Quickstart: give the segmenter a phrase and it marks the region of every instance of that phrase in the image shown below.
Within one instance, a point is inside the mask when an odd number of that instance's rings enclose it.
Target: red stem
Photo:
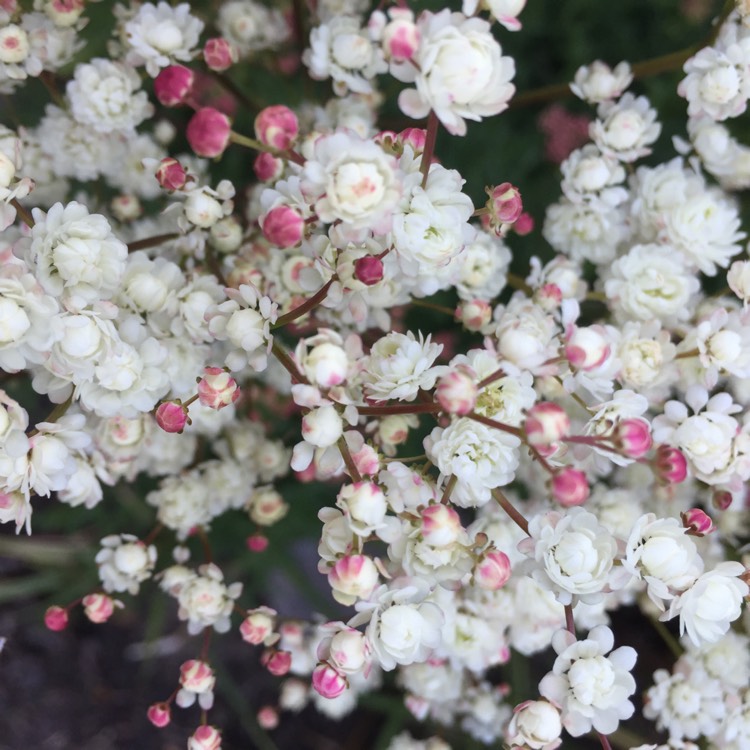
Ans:
[[[572,605],[569,604],[564,606],[566,623],[566,628],[572,635],[576,635],[575,625]]]
[[[403,414],[434,413],[440,412],[442,408],[438,403],[428,402],[430,403],[406,404],[397,404],[378,406],[361,406],[357,407],[360,416],[382,416]]]
[[[280,317],[272,327],[274,329],[281,327],[303,316],[319,304],[325,299],[332,284],[336,279],[335,274],[331,279],[312,296],[303,303]]]
[[[420,171],[423,175],[422,186],[424,188],[426,184],[429,172],[430,165],[433,157],[436,143],[437,133],[439,125],[439,121],[435,112],[431,110],[428,116],[426,138],[425,145],[420,166]]]
[[[529,530],[528,523],[524,516],[515,508],[499,489],[492,490],[492,495],[501,507],[512,520],[529,536]]]

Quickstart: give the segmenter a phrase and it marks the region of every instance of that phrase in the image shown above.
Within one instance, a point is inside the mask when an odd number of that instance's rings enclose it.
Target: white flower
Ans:
[[[463,0],[462,7],[462,11],[465,15],[470,16],[474,14],[479,6],[489,11],[494,18],[506,29],[510,31],[517,31],[521,29],[521,24],[517,17],[525,7],[527,0]]]
[[[617,378],[626,385],[640,390],[657,384],[666,379],[666,367],[676,354],[676,347],[671,343],[669,331],[661,328],[658,322],[639,323],[628,320],[621,329],[622,335],[619,344],[617,356],[623,366]]]
[[[103,491],[95,470],[90,461],[79,456],[75,456],[76,469],[67,480],[65,487],[57,492],[57,499],[73,507],[83,505],[88,509],[95,507],[103,498]]]
[[[273,47],[285,41],[289,36],[290,30],[280,9],[266,6],[253,0],[231,0],[221,4],[217,20],[217,25],[223,36],[238,49],[239,53],[244,56],[252,52]]]
[[[555,750],[561,743],[560,735],[563,729],[559,710],[548,701],[525,701],[514,708],[513,717],[507,731],[508,741],[513,745],[522,745],[532,750]]]
[[[337,495],[337,506],[343,511],[352,531],[360,537],[367,537],[384,525],[387,508],[385,497],[381,489],[374,482],[357,482],[344,485]]]
[[[563,176],[561,188],[565,196],[574,203],[584,200],[600,200],[609,205],[618,205],[628,196],[624,188],[617,188],[625,179],[625,171],[621,163],[613,157],[602,154],[594,144],[586,144],[583,148],[573,151],[560,166]]]
[[[635,681],[630,673],[636,661],[636,651],[627,645],[611,651],[614,641],[612,631],[605,626],[598,626],[589,632],[588,637],[582,641],[576,641],[576,636],[565,630],[558,631],[553,638],[552,645],[558,655],[551,672],[542,679],[539,686],[541,695],[561,707],[564,727],[572,736],[578,737],[593,729],[603,734],[610,734],[616,730],[620,720],[629,718],[634,713],[634,707],[629,698],[635,690]]]
[[[128,534],[121,534],[108,536],[101,540],[102,548],[98,553],[95,559],[99,567],[99,575],[105,592],[119,592],[126,591],[134,595],[138,593],[141,583],[151,577],[157,558],[156,549],[153,545],[147,546],[136,537]]]
[[[551,511],[534,516],[529,523],[529,537],[519,543],[519,549],[537,562],[532,575],[546,588],[551,589],[559,602],[565,605],[580,600],[586,603],[595,603],[601,600],[611,586],[614,561],[617,551],[617,543],[613,536],[599,523],[596,516],[579,507],[575,507],[564,513]]]
[[[82,125],[90,127],[99,132],[109,132],[117,130],[130,130],[134,128],[153,113],[153,106],[149,103],[146,92],[140,91],[141,79],[131,66],[101,58],[95,58],[89,63],[76,65],[74,77],[68,84],[66,90],[73,118]]]
[[[184,3],[173,7],[163,1],[155,5],[151,3],[143,3],[133,17],[125,23],[124,34],[129,48],[125,61],[137,66],[145,65],[149,76],[156,77],[160,70],[176,60],[189,61],[199,41],[199,37],[204,27],[203,22],[191,14],[190,4]]]
[[[425,340],[420,332],[418,340],[410,330],[406,335],[398,333],[391,333],[378,340],[372,347],[363,367],[362,379],[366,395],[371,399],[382,401],[393,399],[412,401],[416,398],[420,389],[429,390],[433,388],[437,379],[447,368],[433,365],[442,350],[442,345],[432,343],[429,334]]]
[[[65,205],[58,203],[51,207],[47,214],[37,209],[33,209],[35,224],[31,231],[31,241],[24,253],[26,261],[33,269],[40,284],[49,294],[62,298],[68,309],[80,308],[90,303],[112,297],[118,289],[125,267],[127,256],[127,246],[115,237],[106,218],[98,214],[90,214],[85,206],[74,201]]]
[[[479,18],[467,18],[462,14],[446,9],[436,14],[426,11],[420,15],[417,24],[421,40],[415,56],[416,65],[403,80],[415,83],[416,88],[403,91],[399,97],[399,105],[404,113],[411,117],[423,118],[432,110],[450,133],[457,135],[466,135],[466,119],[479,121],[484,117],[498,114],[507,108],[508,102],[515,92],[515,88],[510,82],[516,73],[513,58],[502,56],[502,48],[491,34],[490,24]]]
[[[506,275],[511,259],[511,253],[502,239],[483,231],[478,231],[473,241],[466,244],[463,253],[459,256],[460,270],[455,286],[460,299],[467,301],[478,299],[491,300],[498,296],[506,284]]]
[[[739,705],[729,706],[729,710],[721,726],[719,733],[711,738],[713,747],[719,747],[723,750],[742,750],[750,744],[750,701],[745,693],[744,700]]]
[[[574,77],[574,81],[570,86],[571,91],[579,98],[589,103],[595,104],[619,98],[632,81],[633,77],[630,65],[625,61],[621,62],[613,69],[601,61],[596,60],[589,66],[583,66],[578,69]]]
[[[743,600],[750,590],[747,583],[739,577],[746,571],[742,563],[724,562],[699,577],[691,586],[672,602],[668,614],[670,618],[679,613],[681,634],[686,631],[694,645],[699,646],[705,643],[714,643],[727,633],[731,623],[741,615]]]
[[[180,619],[188,621],[188,632],[192,635],[199,633],[206,627],[213,627],[216,632],[223,633],[230,629],[230,616],[234,607],[234,600],[238,598],[242,590],[242,583],[234,583],[228,587],[224,584],[222,571],[214,563],[200,566],[197,576],[189,579],[181,586],[177,595],[179,606],[178,615]]]
[[[598,118],[590,125],[590,135],[593,141],[604,154],[613,156],[623,162],[632,162],[652,152],[649,146],[655,142],[661,131],[661,126],[657,121],[657,112],[651,107],[647,98],[642,96],[637,98],[632,94],[626,93],[616,102],[607,101],[600,104],[597,112]]]
[[[436,427],[424,441],[427,456],[439,469],[444,480],[454,475],[457,481],[451,496],[451,501],[461,507],[476,507],[486,504],[491,498],[491,490],[510,483],[514,478],[519,459],[518,448],[520,441],[515,435],[486,426],[468,418],[459,418],[447,428]]]

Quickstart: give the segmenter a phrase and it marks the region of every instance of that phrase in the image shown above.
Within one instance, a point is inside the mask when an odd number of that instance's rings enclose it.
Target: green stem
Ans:
[[[279,158],[291,161],[300,165],[304,165],[305,159],[297,152],[290,150],[281,152],[266,146],[258,140],[245,136],[234,131],[230,131],[230,141],[235,144],[244,146],[258,151],[270,153]]]
[[[651,624],[667,646],[676,659],[680,658],[683,654],[683,650],[679,643],[670,632],[663,622],[654,617],[650,617]]]

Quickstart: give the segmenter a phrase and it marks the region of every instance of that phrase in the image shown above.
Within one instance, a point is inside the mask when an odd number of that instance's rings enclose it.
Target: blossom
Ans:
[[[596,104],[619,98],[634,79],[629,63],[625,61],[621,62],[613,69],[600,60],[596,60],[589,66],[582,66],[576,71],[573,82],[570,86],[571,91],[578,97],[587,102]]]
[[[552,704],[546,701],[525,701],[514,708],[513,717],[507,731],[508,741],[514,745],[522,745],[534,750],[555,750],[562,742],[560,735],[562,731],[562,723],[559,710]]]
[[[137,594],[141,583],[151,577],[156,561],[156,549],[153,545],[147,546],[135,536],[126,534],[108,536],[101,540],[102,548],[95,558],[99,568],[99,575],[105,591],[110,592],[116,592],[127,591],[132,594]]]
[[[238,51],[241,56],[246,56],[253,52],[277,46],[289,37],[290,30],[280,9],[268,7],[254,0],[229,0],[220,6],[217,21],[217,25],[222,34]]]
[[[661,131],[661,126],[656,119],[656,111],[651,107],[647,97],[637,97],[627,92],[617,102],[607,101],[601,103],[597,111],[598,118],[590,125],[590,136],[602,153],[613,156],[624,162],[631,162],[651,153],[650,145],[655,142]]]
[[[611,630],[603,625],[590,631],[586,639],[577,641],[575,636],[566,630],[560,630],[553,637],[552,645],[558,655],[551,671],[542,680],[539,687],[541,695],[561,707],[563,725],[572,736],[578,737],[593,729],[603,734],[608,734],[616,730],[620,720],[631,718],[635,708],[629,698],[635,691],[635,681],[630,673],[636,661],[636,652],[632,647],[624,646],[613,650],[614,638]]]
[[[178,615],[181,620],[187,620],[188,633],[195,635],[207,627],[213,627],[216,632],[223,633],[230,629],[230,616],[234,607],[234,600],[238,598],[242,590],[242,583],[236,583],[226,586],[223,581],[223,573],[215,564],[207,564],[199,567],[198,574],[186,580],[177,593],[179,605]]]

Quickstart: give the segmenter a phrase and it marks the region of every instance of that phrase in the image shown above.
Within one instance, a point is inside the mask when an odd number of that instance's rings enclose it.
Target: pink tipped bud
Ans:
[[[246,542],[247,547],[251,552],[258,553],[265,551],[269,545],[269,540],[261,534],[257,533],[247,537]]]
[[[194,152],[199,156],[211,158],[221,155],[228,145],[230,140],[231,130],[229,118],[219,110],[209,107],[205,107],[198,110],[192,117],[187,125],[186,136],[189,143]]]
[[[571,467],[565,467],[552,478],[552,494],[555,500],[564,507],[569,507],[582,505],[589,496],[589,487],[585,473]]]
[[[523,205],[520,191],[510,183],[507,182],[492,188],[486,188],[488,199],[486,206],[488,213],[490,227],[498,234],[504,234],[510,226],[518,220],[522,213]]]
[[[603,364],[610,355],[611,351],[609,343],[605,337],[600,326],[575,328],[567,338],[565,349],[565,356],[573,367],[586,371],[592,370]]]
[[[279,713],[273,706],[264,706],[257,712],[257,719],[258,723],[263,729],[268,731],[276,729],[279,724]]]
[[[432,547],[444,547],[455,543],[459,538],[463,529],[458,513],[449,505],[437,504],[426,507],[421,513],[421,531],[424,542]]]
[[[147,711],[147,718],[152,724],[158,728],[162,728],[168,725],[171,720],[171,711],[169,705],[164,702],[160,702],[151,705]]]
[[[111,597],[104,594],[95,593],[85,596],[82,600],[85,616],[92,622],[98,624],[106,622],[114,612],[115,602]]]
[[[376,256],[367,255],[354,261],[354,277],[363,284],[367,286],[371,286],[380,282],[384,276],[384,266],[382,260]]]
[[[374,591],[379,581],[379,576],[377,568],[370,557],[362,555],[349,555],[338,560],[328,574],[328,581],[335,599],[341,603],[349,605],[354,603],[357,598],[366,598]]]
[[[227,371],[217,367],[205,367],[203,376],[198,382],[198,392],[200,403],[210,408],[218,410],[236,401],[240,395],[240,390],[236,382]]]
[[[246,618],[240,626],[240,632],[244,641],[252,645],[258,645],[262,643],[267,642],[273,637],[276,618],[276,611],[267,607],[260,607],[249,612]]]
[[[181,65],[170,65],[160,71],[154,81],[154,92],[159,102],[166,107],[173,107],[184,103],[191,93],[194,85],[195,75],[191,69]]]
[[[261,658],[261,662],[271,674],[278,677],[283,676],[288,673],[291,667],[291,663],[292,657],[291,652],[280,650],[270,649],[264,653]]]
[[[456,317],[464,326],[468,331],[480,331],[484,326],[488,324],[492,316],[492,306],[486,301],[477,299],[463,304],[458,307],[456,311]]]
[[[696,508],[692,508],[687,511],[681,513],[681,517],[683,525],[687,530],[688,534],[701,537],[714,531],[716,528],[712,520],[702,509]]]
[[[464,369],[457,368],[448,372],[439,379],[435,394],[436,399],[442,408],[450,414],[465,415],[472,411],[476,405],[477,387],[474,377]]]
[[[620,421],[616,427],[615,436],[615,440],[627,457],[635,458],[639,458],[645,455],[651,448],[653,444],[649,424],[646,420],[638,418],[628,418]]]
[[[64,630],[68,624],[68,614],[67,610],[59,606],[50,606],[46,611],[44,617],[45,626],[50,630],[56,632]]]
[[[497,550],[491,550],[484,555],[477,564],[474,570],[473,577],[474,581],[479,587],[489,590],[497,590],[506,584],[511,575],[511,566],[510,561],[507,555],[501,551]]]
[[[260,152],[254,161],[253,168],[257,178],[263,182],[269,182],[274,181],[280,177],[283,171],[284,164],[283,160],[268,152]]]
[[[525,236],[531,233],[534,229],[535,224],[532,216],[528,212],[523,212],[512,226],[513,231],[520,236]]]
[[[223,72],[237,62],[238,56],[236,48],[226,39],[221,37],[208,39],[205,44],[203,51],[204,60],[208,68],[217,72]]]
[[[414,152],[415,156],[420,156],[423,152],[425,147],[427,131],[421,128],[406,128],[397,134],[397,141],[404,146],[409,145]]]
[[[726,510],[732,505],[733,497],[731,492],[724,490],[718,490],[713,493],[712,501],[713,507],[720,511]]]
[[[687,462],[685,457],[679,449],[665,445],[661,445],[657,450],[656,460],[654,466],[654,468],[660,480],[668,484],[674,484],[683,482],[687,475]]]
[[[414,56],[419,48],[420,34],[418,27],[411,19],[403,17],[395,19],[388,24],[383,31],[382,45],[385,57],[397,62],[405,62]]]
[[[190,423],[187,408],[178,401],[168,401],[160,404],[155,413],[156,422],[161,429],[169,433],[181,433],[186,425]]]
[[[289,206],[282,205],[270,210],[262,220],[262,226],[263,234],[270,243],[280,248],[285,249],[293,247],[299,244],[303,238],[305,224],[302,216]]]
[[[535,405],[529,410],[525,425],[525,429],[528,440],[533,445],[549,445],[558,441],[567,436],[570,430],[570,420],[566,412],[559,406],[551,402],[544,402]]]
[[[160,186],[166,190],[171,191],[182,189],[185,185],[187,181],[187,174],[181,164],[174,158],[169,157],[162,159],[155,174],[157,180]]]
[[[330,699],[335,698],[342,694],[348,687],[348,683],[346,677],[333,668],[329,663],[320,663],[314,669],[312,675],[312,684],[314,689],[322,696]]]
[[[544,285],[535,292],[534,299],[541,308],[546,311],[552,311],[558,308],[562,301],[562,292],[560,288],[557,284],[549,283]]]
[[[219,730],[212,726],[208,725],[203,725],[198,727],[188,741],[188,750],[220,750],[221,746],[221,734]]]
[[[281,151],[289,149],[299,133],[299,125],[297,117],[292,110],[283,105],[275,105],[264,108],[255,118],[254,126],[257,139],[266,146]]]

